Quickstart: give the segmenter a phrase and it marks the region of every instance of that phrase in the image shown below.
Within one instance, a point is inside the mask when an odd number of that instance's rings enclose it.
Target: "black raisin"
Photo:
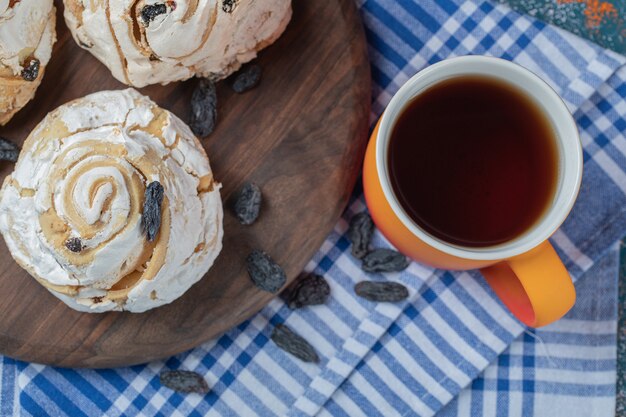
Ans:
[[[273,330],[271,338],[278,347],[305,362],[319,363],[319,357],[314,348],[302,337],[294,332],[288,327],[285,325],[277,325]]]
[[[352,248],[351,251],[354,257],[361,260],[369,251],[369,247],[374,228],[373,222],[369,214],[365,212],[362,212],[352,217],[349,227],[348,233],[348,237],[352,244]]]
[[[362,262],[362,269],[367,272],[398,272],[407,268],[409,264],[409,260],[403,255],[395,250],[387,249],[375,249],[363,257]]]
[[[156,181],[149,184],[145,191],[144,204],[142,218],[142,227],[143,231],[146,235],[148,241],[151,242],[155,240],[159,232],[161,224],[161,207],[164,196],[164,190],[162,185],[157,181]]]
[[[75,253],[79,253],[83,250],[83,246],[82,242],[80,238],[75,237],[67,240],[65,243],[66,248],[70,251]]]
[[[4,138],[0,137],[0,161],[4,161],[15,162],[18,160],[20,149],[17,145],[10,141]]]
[[[140,13],[143,23],[147,26],[158,16],[167,12],[167,8],[165,4],[155,4],[151,5],[147,5],[143,7]]]
[[[237,218],[242,225],[249,225],[255,222],[259,215],[262,199],[262,194],[260,189],[255,183],[245,183],[241,190],[234,205],[234,210]]]
[[[236,7],[237,5],[237,0],[223,0],[222,6],[222,10],[226,13],[232,13]]]
[[[174,370],[172,371],[165,371],[161,372],[159,377],[161,385],[162,385],[175,391],[185,393],[192,393],[205,394],[209,392],[209,387],[205,379],[200,374],[190,371]]]
[[[406,299],[409,295],[408,289],[402,284],[394,282],[385,282],[363,281],[355,285],[354,290],[357,295],[370,301],[379,302],[398,302]]]
[[[300,308],[306,306],[324,304],[330,295],[330,287],[326,280],[321,276],[314,274],[307,274],[296,281],[290,288],[288,295],[288,304],[289,308],[294,309]]]
[[[22,78],[27,81],[31,82],[36,80],[39,74],[40,66],[40,62],[37,58],[33,58],[29,60],[28,65],[24,66],[21,73]]]
[[[275,293],[286,283],[286,276],[282,268],[272,260],[272,258],[264,252],[259,250],[255,250],[246,258],[247,266],[247,270],[251,278],[255,285],[263,290],[270,292]]]
[[[194,133],[200,137],[205,137],[212,133],[216,126],[217,110],[217,98],[216,89],[214,83],[207,79],[203,79],[197,85],[192,95],[191,102],[191,113],[189,125]]]
[[[260,83],[262,74],[262,68],[257,64],[250,64],[244,66],[236,73],[231,77],[231,85],[233,90],[237,93],[243,93],[255,87]]]

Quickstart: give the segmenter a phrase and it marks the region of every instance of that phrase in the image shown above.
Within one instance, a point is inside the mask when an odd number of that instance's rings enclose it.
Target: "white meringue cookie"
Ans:
[[[39,86],[52,52],[52,47],[56,39],[55,28],[56,15],[52,0],[20,0],[14,1],[0,0],[0,125],[6,124],[11,118],[33,98],[36,90]],[[29,67],[31,63],[39,66],[36,77],[32,80],[25,79],[22,74],[25,67]]]
[[[104,2],[97,0],[64,0],[66,21],[77,43],[88,50],[110,69],[114,77],[126,84],[139,87],[158,83],[162,84],[187,79],[196,75],[216,79],[225,78],[245,63],[256,57],[258,51],[271,44],[282,34],[291,17],[291,0],[123,0]]]
[[[14,172],[5,181],[0,194],[0,230],[15,260],[52,293],[76,310],[91,312],[118,310],[141,312],[173,301],[204,276],[222,249],[223,213],[218,183],[214,181],[206,153],[186,124],[133,89],[96,93],[64,105],[52,112],[35,128],[26,141]],[[148,242],[142,228],[142,216],[146,186],[157,180],[164,188],[161,228],[155,242]],[[67,241],[79,238],[79,253],[71,251]]]

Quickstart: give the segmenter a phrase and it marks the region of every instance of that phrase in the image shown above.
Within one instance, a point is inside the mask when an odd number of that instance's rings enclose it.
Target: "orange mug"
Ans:
[[[378,228],[396,248],[416,261],[442,269],[457,270],[479,269],[499,298],[522,323],[533,327],[544,326],[559,319],[573,306],[576,296],[572,280],[548,239],[563,223],[575,202],[581,184],[583,164],[581,145],[576,125],[566,106],[554,90],[536,75],[520,66],[501,59],[479,56],[466,56],[445,60],[426,68],[414,76],[395,94],[373,132],[365,156],[363,178],[366,201],[372,217]],[[387,163],[388,143],[396,120],[410,101],[431,86],[446,79],[469,75],[477,75],[491,77],[512,84],[529,95],[543,110],[553,126],[558,144],[559,171],[556,189],[550,206],[532,228],[510,241],[491,247],[464,247],[446,242],[428,233],[414,222],[403,208],[394,194],[390,181]]]

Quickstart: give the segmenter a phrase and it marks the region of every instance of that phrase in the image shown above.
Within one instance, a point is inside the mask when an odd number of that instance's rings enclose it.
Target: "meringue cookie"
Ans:
[[[64,0],[65,8],[64,16],[76,42],[95,56],[110,69],[114,77],[123,83],[137,87],[158,83],[162,84],[191,78],[196,75],[216,80],[225,78],[245,63],[256,57],[258,51],[271,44],[283,33],[291,17],[291,0],[122,0],[105,2],[97,0]]]
[[[36,91],[42,80],[45,68],[50,59],[53,45],[56,39],[55,26],[56,15],[52,0],[0,0],[0,126],[5,124],[34,97]],[[28,68],[32,69],[29,74],[24,75],[23,71]]]
[[[187,125],[133,89],[122,91],[105,91],[90,95],[62,106],[50,113],[28,137],[14,171],[5,181],[0,194],[0,230],[15,260],[54,295],[76,310],[90,312],[117,310],[140,312],[171,302],[180,296],[209,270],[222,248],[223,212],[218,183],[214,180],[206,153]],[[146,187],[157,180],[164,188],[160,231],[154,242],[148,242],[142,228],[142,214]]]

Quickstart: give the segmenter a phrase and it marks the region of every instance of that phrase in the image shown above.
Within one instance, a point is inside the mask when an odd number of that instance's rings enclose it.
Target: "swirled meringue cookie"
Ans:
[[[216,80],[224,78],[255,57],[258,51],[271,44],[282,34],[291,17],[291,0],[121,0],[111,1],[89,0],[64,0],[66,21],[77,43],[88,50],[110,69],[114,77],[126,84],[138,87],[159,83],[163,84],[188,79],[196,75]]]
[[[53,0],[0,0],[0,126],[5,124],[34,97],[36,90],[41,82],[45,68],[50,59],[53,45],[56,39],[55,28],[55,9],[53,5]]]
[[[124,91],[105,91],[68,103],[50,113],[27,138],[15,170],[5,181],[0,194],[0,230],[15,260],[52,293],[74,309],[89,312],[116,310],[140,312],[171,302],[180,296],[209,270],[222,248],[223,215],[219,184],[214,180],[206,153],[188,127],[180,119],[130,88]],[[160,232],[152,243],[148,241],[142,229],[142,216],[147,185],[157,181],[164,187]]]

